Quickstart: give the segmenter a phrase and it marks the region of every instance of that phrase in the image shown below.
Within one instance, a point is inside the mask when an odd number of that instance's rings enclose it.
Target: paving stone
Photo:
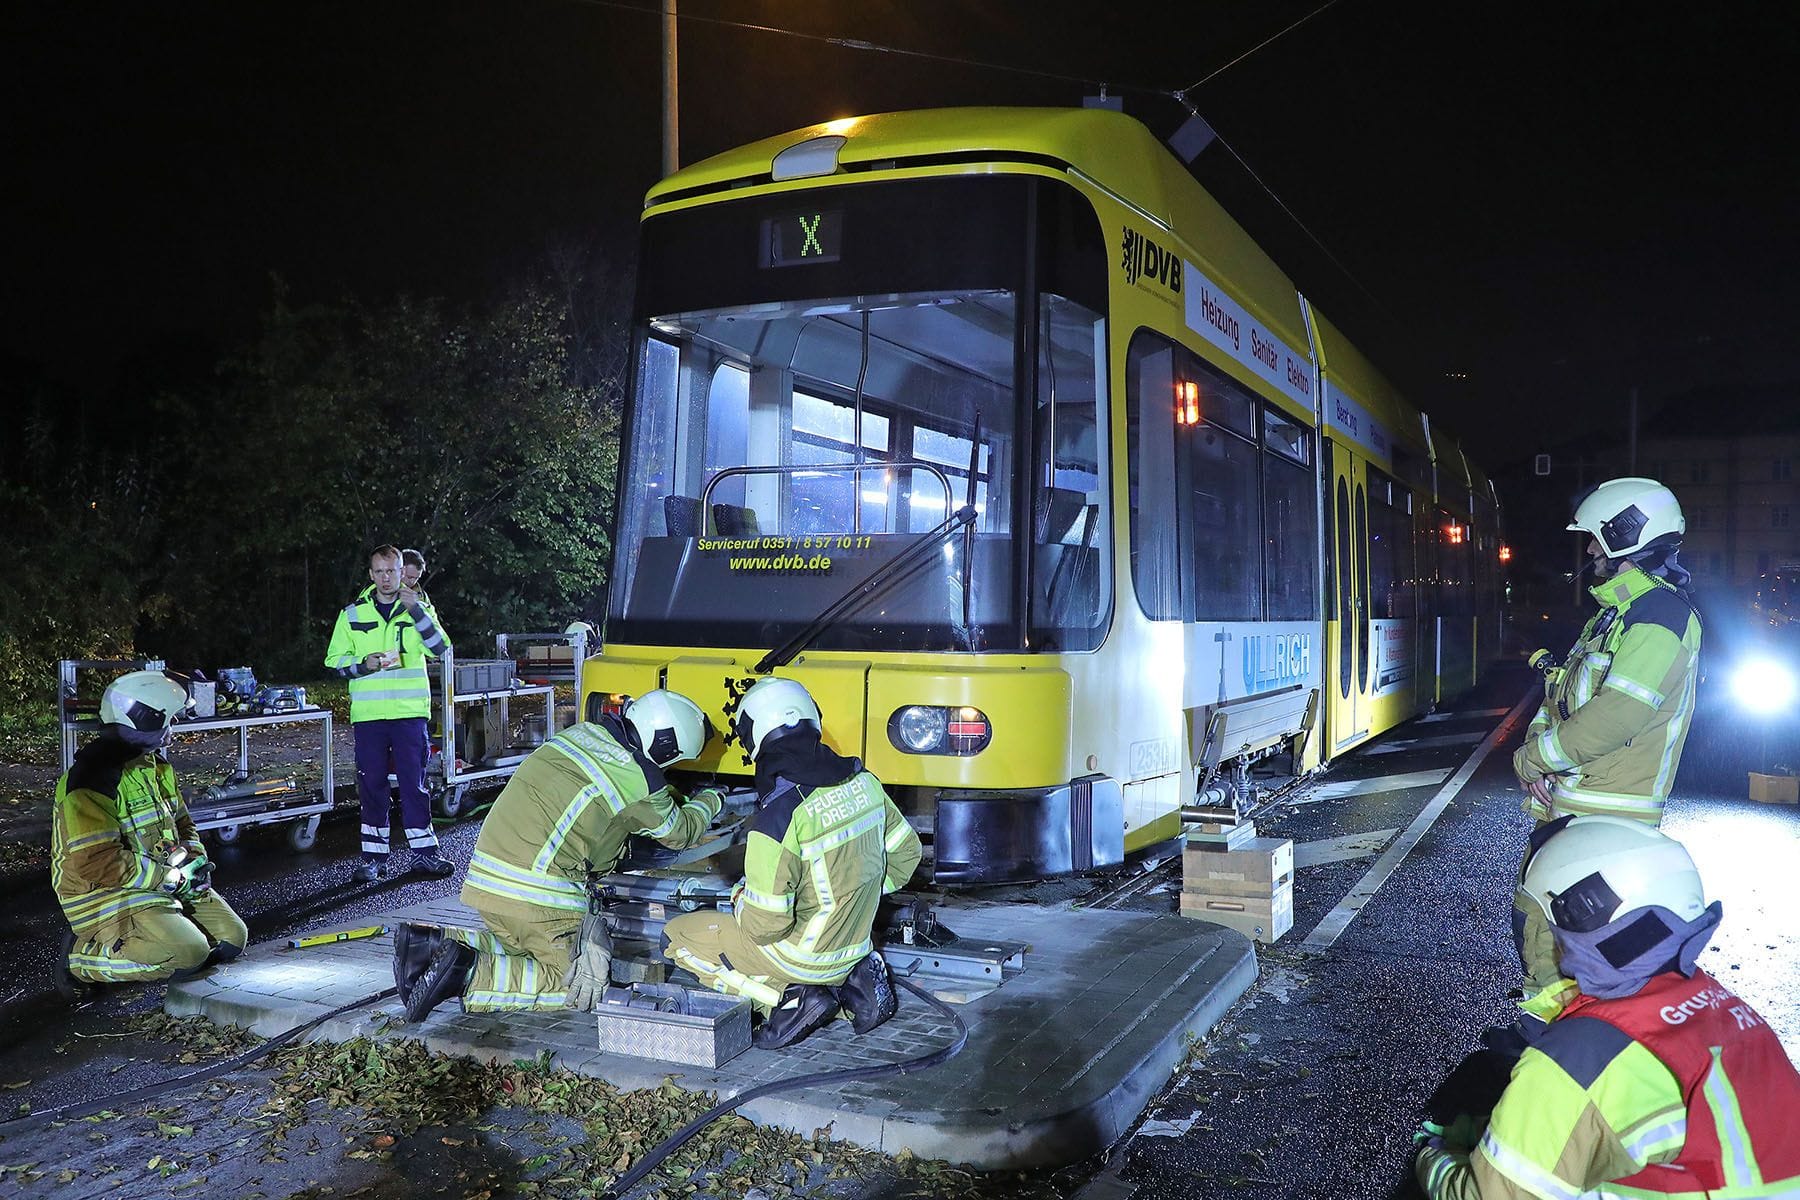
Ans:
[[[1040,908],[951,900],[939,915],[966,940],[1028,942],[1024,973],[957,1010],[970,1032],[963,1054],[927,1071],[781,1093],[753,1101],[742,1111],[751,1119],[809,1135],[820,1127],[868,1148],[943,1158],[987,1169],[1070,1162],[1097,1152],[1123,1134],[1185,1054],[1188,1036],[1208,1030],[1255,979],[1252,943],[1235,932],[1174,916]],[[820,1071],[902,1061],[952,1041],[955,1027],[910,994],[903,994],[899,1015],[860,1040],[841,1020],[785,1052],[750,1051],[714,1070],[599,1052],[592,1014],[560,1011],[474,1014],[445,1005],[420,1025],[404,1025],[396,999],[332,1017],[308,1040],[411,1036],[436,1051],[495,1062],[534,1058],[547,1050],[556,1063],[627,1089],[656,1086],[667,1078],[688,1089],[733,1096],[761,1084]],[[391,985],[392,935],[295,950],[265,944],[209,977],[170,986],[164,1006],[174,1015],[203,1015],[271,1036]],[[454,900],[438,900],[375,917],[393,929],[406,920],[479,927],[477,914]]]

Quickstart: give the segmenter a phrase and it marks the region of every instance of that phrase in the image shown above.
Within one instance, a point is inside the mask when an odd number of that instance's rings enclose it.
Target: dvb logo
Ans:
[[[1123,230],[1122,265],[1128,283],[1137,284],[1141,279],[1158,283],[1176,296],[1182,291],[1183,262],[1179,256],[1167,250],[1137,231],[1128,227]]]

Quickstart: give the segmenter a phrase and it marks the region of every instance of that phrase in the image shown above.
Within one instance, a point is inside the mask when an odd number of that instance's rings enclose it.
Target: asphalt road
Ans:
[[[1113,1153],[1084,1197],[1330,1197],[1346,1199],[1419,1195],[1409,1170],[1412,1131],[1438,1086],[1475,1046],[1483,1028],[1513,1019],[1506,991],[1518,981],[1508,919],[1516,874],[1529,827],[1510,768],[1527,710],[1328,949],[1308,950],[1305,939],[1371,870],[1374,854],[1298,868],[1295,927],[1278,946],[1262,949],[1259,982],[1210,1036],[1190,1067],[1152,1104],[1136,1133]],[[1764,752],[1764,733],[1737,710],[1721,687],[1705,689],[1664,827],[1691,847],[1711,896],[1724,903],[1724,924],[1701,964],[1757,1007],[1800,1061],[1800,878],[1800,808],[1753,803],[1746,798],[1746,772]],[[1533,689],[1527,673],[1503,669],[1437,719],[1409,724],[1359,753],[1259,824],[1259,833],[1294,839],[1300,864],[1315,854],[1386,846],[1419,815],[1443,785],[1405,787],[1318,801],[1317,792],[1342,781],[1452,770],[1462,765],[1510,706]]]
[[[1260,832],[1296,841],[1295,929],[1262,955],[1259,981],[1147,1111],[1136,1132],[1105,1159],[1057,1175],[1055,1190],[1093,1197],[1329,1196],[1351,1198],[1416,1195],[1408,1168],[1410,1134],[1433,1092],[1487,1026],[1512,1019],[1506,991],[1517,979],[1508,923],[1512,887],[1528,827],[1507,762],[1525,721],[1521,717],[1463,786],[1445,795],[1445,783],[1534,683],[1523,670],[1502,670],[1442,715],[1395,730],[1261,817]],[[1800,908],[1800,808],[1756,804],[1745,798],[1745,772],[1759,760],[1792,750],[1785,732],[1770,745],[1718,687],[1706,688],[1666,826],[1690,845],[1714,896],[1725,901],[1725,924],[1702,963],[1755,1005],[1800,1058],[1800,932],[1790,915]],[[0,1086],[26,1082],[4,1096],[39,1109],[164,1078],[172,1069],[117,1038],[124,1016],[157,1005],[157,989],[126,989],[70,1012],[47,989],[58,924],[46,879],[15,879],[0,921],[0,951],[9,969],[0,984]],[[276,830],[219,851],[218,884],[262,940],[453,892],[457,882],[398,877],[362,887],[347,880],[356,852],[354,822],[339,815],[308,854],[290,854]],[[1307,938],[1368,878],[1370,869],[1436,799],[1446,801],[1409,850],[1328,946],[1307,947]],[[1134,881],[1116,900],[1125,906],[1166,912],[1174,907],[1180,868],[1172,864]],[[477,826],[441,828],[446,854],[465,865]],[[1119,890],[1115,879],[1087,886],[1094,897]],[[1342,795],[1357,780],[1374,790]]]

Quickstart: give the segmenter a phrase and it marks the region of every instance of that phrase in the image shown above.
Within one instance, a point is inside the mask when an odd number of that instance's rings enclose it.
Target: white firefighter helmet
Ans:
[[[1639,477],[1625,477],[1602,482],[1580,500],[1567,530],[1588,533],[1599,542],[1609,560],[1618,560],[1651,550],[1677,546],[1685,530],[1685,519],[1674,493],[1656,480]]]
[[[1521,887],[1540,906],[1554,927],[1577,933],[1590,933],[1636,909],[1663,908],[1684,924],[1700,917],[1707,907],[1699,874],[1690,854],[1678,841],[1639,821],[1607,814],[1571,817],[1532,854]]]
[[[713,731],[709,720],[694,702],[681,694],[658,688],[632,700],[624,710],[624,717],[636,731],[645,756],[659,767],[667,767],[676,762],[697,758],[703,750]]]
[[[746,691],[732,720],[733,731],[753,762],[767,741],[779,731],[809,724],[816,732],[822,728],[821,710],[802,684],[790,679],[770,677],[759,681]]]
[[[187,709],[191,701],[184,688],[159,670],[140,670],[121,675],[104,690],[100,704],[100,718],[104,724],[120,726],[130,741],[145,744],[159,744],[173,720]]]

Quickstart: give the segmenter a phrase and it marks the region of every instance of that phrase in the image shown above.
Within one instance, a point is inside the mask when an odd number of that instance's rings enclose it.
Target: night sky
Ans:
[[[1794,163],[1799,26],[1781,5],[1483,5],[1344,0],[1191,93],[1200,111],[1347,268],[1335,267],[1219,145],[1205,152],[1195,171],[1309,293],[1428,409],[1492,465],[1589,431],[1619,428],[1628,387],[1640,386],[1648,407],[1697,386],[1800,382],[1800,170]],[[5,375],[41,373],[81,391],[127,398],[149,362],[212,359],[253,334],[278,274],[296,301],[437,294],[474,301],[530,269],[554,241],[627,247],[643,191],[658,175],[660,28],[651,0],[455,0],[357,3],[10,4],[3,15],[7,125]],[[683,15],[769,25],[1110,82],[1133,114],[1166,135],[1183,114],[1156,91],[1185,87],[1316,8],[1323,1],[1081,5],[1059,0],[680,0]],[[1076,104],[1089,86],[1000,70],[861,51],[694,19],[681,26],[683,162],[759,137],[851,113],[968,103]]]

